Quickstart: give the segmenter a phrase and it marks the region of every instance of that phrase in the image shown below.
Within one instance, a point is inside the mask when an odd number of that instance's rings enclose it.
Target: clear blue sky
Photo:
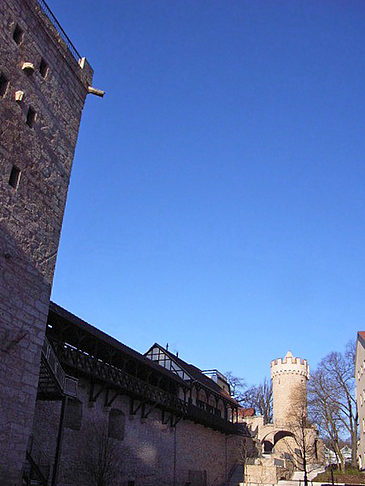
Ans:
[[[365,6],[364,0],[102,0],[47,0],[80,52],[87,56],[95,71],[94,85],[108,92],[103,100],[91,96],[87,99],[75,158],[54,283],[53,300],[142,353],[156,341],[180,352],[180,357],[203,368],[228,370],[254,384],[268,374],[270,360],[285,354],[287,350],[308,359],[312,368],[330,351],[339,350],[365,326]]]

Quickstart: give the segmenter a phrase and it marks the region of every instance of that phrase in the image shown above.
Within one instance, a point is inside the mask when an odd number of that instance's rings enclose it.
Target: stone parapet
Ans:
[[[297,357],[293,357],[289,351],[284,358],[280,358],[272,361],[271,364],[271,377],[272,379],[285,373],[294,374],[303,376],[307,379],[309,379],[309,366],[307,360]]]

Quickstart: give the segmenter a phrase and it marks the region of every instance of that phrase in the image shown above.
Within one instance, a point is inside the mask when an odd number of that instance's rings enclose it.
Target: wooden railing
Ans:
[[[234,423],[227,421],[214,413],[210,413],[203,409],[192,404],[188,404],[187,414],[187,418],[198,423],[205,425],[228,434],[240,435],[244,435],[245,431],[245,426],[242,424]]]
[[[75,378],[67,375],[64,370],[57,356],[54,351],[52,346],[45,336],[44,341],[42,348],[42,359],[44,359],[45,365],[48,369],[48,375],[52,376],[52,380],[56,383],[56,387],[58,388],[61,395],[65,395],[73,397],[77,397],[77,388],[78,380]],[[47,394],[46,389],[43,394]]]
[[[135,398],[159,405],[165,409],[185,416],[187,412],[187,404],[174,395],[168,392],[150,384],[126,372],[99,359],[69,345],[53,342],[57,355],[62,364],[82,372],[89,376],[97,379],[113,387],[116,387],[127,394]]]
[[[66,379],[66,375],[51,345],[45,336],[42,349],[42,353],[45,358],[48,365],[61,390],[64,390],[65,386]]]
[[[76,370],[91,378],[95,379],[110,386],[110,387],[119,389],[121,393],[132,397],[144,402],[154,404],[159,408],[174,414],[178,417],[185,418],[220,431],[227,434],[236,434],[241,435],[245,432],[242,424],[238,424],[227,421],[214,413],[211,413],[192,404],[185,402],[173,394],[146,382],[130,374],[123,370],[109,364],[100,359],[70,345],[63,343],[53,341],[52,343],[58,358],[63,366]]]

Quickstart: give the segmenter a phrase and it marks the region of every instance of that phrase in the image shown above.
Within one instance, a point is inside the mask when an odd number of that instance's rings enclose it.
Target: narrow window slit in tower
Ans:
[[[6,77],[1,73],[0,74],[0,97],[2,97],[5,95],[7,88],[8,85],[8,81]]]
[[[48,73],[48,65],[44,59],[42,58],[40,63],[39,70],[40,73],[43,78],[47,78],[46,77]]]
[[[9,179],[9,185],[13,187],[16,190],[18,187],[20,179],[21,172],[19,168],[14,165],[12,167]]]
[[[14,30],[13,35],[13,39],[18,45],[22,42],[23,38],[23,31],[19,26],[18,24],[17,24]]]
[[[33,127],[35,121],[36,115],[36,114],[35,110],[31,107],[29,107],[27,115],[26,122],[28,126]]]

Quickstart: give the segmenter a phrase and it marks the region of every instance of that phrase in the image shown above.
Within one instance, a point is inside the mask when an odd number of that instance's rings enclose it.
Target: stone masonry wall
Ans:
[[[190,481],[192,486],[224,486],[228,474],[239,459],[241,438],[236,436],[228,436],[204,426],[182,419],[174,428],[161,422],[161,410],[155,410],[145,419],[141,419],[140,411],[135,415],[130,415],[130,405],[128,396],[119,396],[108,409],[104,407],[104,391],[92,405],[88,402],[89,383],[82,379],[79,387],[79,398],[82,403],[82,421],[80,430],[64,428],[61,458],[58,479],[59,486],[88,486],[92,484],[89,465],[102,449],[107,434],[110,409],[118,409],[124,413],[125,427],[123,440],[107,439],[109,446],[116,453],[117,471],[108,483],[111,486],[127,486],[129,481],[135,481],[135,486],[184,486]],[[42,444],[52,463],[55,452],[55,439],[54,435],[59,423],[60,413],[60,402],[37,402],[34,432],[37,442]]]
[[[271,374],[273,389],[273,421],[274,425],[283,427],[293,421],[293,413],[299,408],[306,410],[307,394],[307,381],[309,377],[309,367],[307,361],[293,356],[289,351],[283,359],[279,359],[271,362]]]
[[[81,114],[92,72],[88,64],[82,70],[60,39],[56,30],[41,10],[36,0],[0,0],[0,77],[9,81],[0,97],[0,445],[0,485],[14,486],[19,484],[28,439],[31,431],[38,378],[41,348],[43,341],[48,311],[48,305],[71,169]],[[18,187],[11,187],[9,180],[13,165],[21,171]],[[30,105],[36,112],[33,128],[27,125],[26,119]],[[28,75],[21,69],[24,62],[34,63],[34,72]],[[22,31],[21,42],[17,44],[12,35],[17,24]],[[48,65],[48,74],[43,78],[39,70],[42,57]],[[15,102],[15,93],[18,89],[24,92],[23,102]]]

